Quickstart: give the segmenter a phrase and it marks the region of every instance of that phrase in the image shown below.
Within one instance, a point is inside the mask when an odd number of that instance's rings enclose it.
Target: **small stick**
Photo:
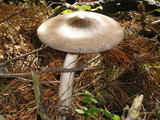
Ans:
[[[56,71],[67,72],[72,72],[84,70],[88,65],[97,59],[100,58],[100,54],[98,55],[94,58],[92,59],[87,63],[80,67],[76,68],[69,69],[61,68],[55,68],[57,67],[50,68],[43,70],[35,72],[35,74],[40,74],[52,71]],[[8,78],[21,77],[27,77],[32,75],[32,73],[20,73],[10,74],[6,74],[0,73],[0,77],[4,78]]]
[[[46,113],[44,102],[42,98],[41,92],[39,79],[37,75],[34,73],[32,73],[32,76],[34,88],[35,97],[37,105],[37,109],[40,116],[43,120],[50,120],[50,119],[47,112]]]

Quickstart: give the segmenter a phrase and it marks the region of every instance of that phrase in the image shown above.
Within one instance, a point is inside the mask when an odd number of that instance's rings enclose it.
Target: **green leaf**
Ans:
[[[34,108],[33,106],[27,106],[26,109],[28,110]]]
[[[55,7],[55,8],[51,10],[52,13],[56,11],[61,7],[59,6]]]
[[[89,97],[95,97],[95,96],[91,94],[91,93],[86,90],[82,90],[82,93]]]
[[[158,12],[160,13],[160,9],[154,9],[154,10],[149,12],[149,13]]]
[[[117,115],[114,114],[114,117],[110,119],[117,120],[121,120],[121,118]]]
[[[88,108],[84,106],[81,107],[86,111],[88,110]]]
[[[98,114],[104,111],[102,110],[104,109],[96,108],[90,107],[92,108],[89,108],[86,112],[88,115],[93,116]]]
[[[101,6],[99,6],[93,9],[90,10],[92,11],[102,10],[104,8]]]
[[[121,120],[121,119],[118,115],[110,113],[108,110],[105,110],[103,111],[105,116],[111,118],[113,120]]]
[[[86,97],[81,100],[83,101],[81,102],[90,104],[94,103],[98,103],[99,102],[95,99],[91,97]]]
[[[103,111],[105,116],[111,118],[115,117],[114,116],[114,114],[112,114],[107,110],[105,110]]]
[[[160,13],[160,9],[157,9],[153,10]]]
[[[85,114],[85,112],[84,111],[80,109],[76,109],[75,111],[79,114]]]
[[[67,9],[63,11],[62,14],[70,13],[74,11],[73,10],[69,10]]]
[[[81,10],[86,11],[86,10],[89,11],[91,10],[91,6],[81,5],[77,5],[76,7]]]

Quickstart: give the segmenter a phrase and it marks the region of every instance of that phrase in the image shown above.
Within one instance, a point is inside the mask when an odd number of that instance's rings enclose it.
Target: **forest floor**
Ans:
[[[72,110],[71,115],[73,120],[76,119],[82,120],[86,119],[86,115],[80,114],[74,111],[78,108],[82,109],[83,106],[87,107],[91,107],[91,106],[80,101],[85,97],[82,93],[82,90],[86,90],[93,94],[98,101],[99,104],[91,105],[98,108],[106,109],[112,113],[121,116],[126,105],[131,105],[134,98],[138,95],[144,95],[144,99],[140,116],[143,120],[156,120],[160,119],[160,21],[159,23],[160,17],[155,15],[150,12],[146,12],[142,10],[138,11],[122,11],[112,14],[112,18],[119,22],[124,29],[126,35],[121,44],[111,50],[102,53],[102,57],[98,59],[88,66],[91,70],[87,70],[76,72],[76,79],[74,84]],[[16,76],[9,77],[10,74],[21,73],[30,73],[34,71],[38,71],[53,67],[61,67],[65,57],[66,53],[43,46],[41,42],[37,39],[36,31],[39,25],[49,17],[52,13],[52,9],[45,4],[35,5],[24,4],[18,5],[10,5],[0,2],[0,69],[0,73],[7,74],[6,76],[0,75],[0,117],[3,117],[7,120],[33,120],[38,119],[38,115],[35,97],[33,87],[32,77],[28,76]],[[56,111],[58,98],[57,96],[59,85],[60,72],[56,71],[51,71],[49,72],[38,75],[41,85],[41,89],[43,94],[42,97],[46,106],[46,110],[49,116],[58,116],[58,112]],[[98,54],[79,54],[78,66],[81,66],[96,56]],[[108,120],[103,114],[94,115],[100,120]],[[39,49],[37,53],[32,51]],[[29,56],[25,54],[30,53]],[[17,57],[22,56],[24,57]]]

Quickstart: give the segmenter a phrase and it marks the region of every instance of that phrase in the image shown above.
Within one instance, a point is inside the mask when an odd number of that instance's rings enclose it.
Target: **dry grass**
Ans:
[[[105,101],[100,101],[99,107],[106,108],[111,112],[121,115],[122,111],[126,104],[131,104],[134,97],[138,94],[143,94],[144,96],[143,108],[140,116],[146,120],[154,120],[156,117],[156,106],[157,100],[160,100],[160,52],[159,47],[160,43],[156,40],[154,36],[150,38],[140,35],[139,33],[142,29],[140,18],[140,14],[138,12],[134,12],[135,14],[131,19],[124,16],[120,19],[116,18],[126,30],[126,37],[120,45],[109,51],[104,52],[102,58],[92,64],[92,70],[88,71],[76,72],[76,80],[74,86],[74,90],[72,116],[76,119],[85,119],[85,117],[74,112],[74,108],[80,108],[84,104],[80,102],[83,97],[80,92],[84,89],[86,89],[96,96],[99,100],[99,93],[103,96]],[[43,4],[37,6],[21,5],[17,6],[7,5],[1,2],[0,5],[0,21],[6,18],[16,12],[22,10],[22,11],[15,15],[0,23],[0,61],[1,63],[7,60],[34,50],[42,45],[39,41],[36,35],[36,29],[50,14],[50,8],[46,8]],[[8,120],[32,120],[37,119],[37,111],[32,82],[30,77],[25,78],[0,78],[0,113]],[[9,73],[15,73],[36,71],[51,67],[61,67],[65,56],[65,53],[49,48],[28,56],[14,62],[11,62],[4,67]],[[58,98],[57,96],[59,84],[59,80],[60,72],[53,71],[39,75],[40,80],[43,93],[43,97],[48,113],[52,116],[57,116],[56,107]],[[146,21],[146,27],[157,33],[160,32],[160,26],[149,24],[157,18],[148,14]],[[83,64],[96,55],[94,54],[90,54],[86,55],[80,55],[80,59],[78,65],[79,66]],[[99,119],[101,120],[103,116],[99,116]],[[7,72],[3,70],[2,72]]]

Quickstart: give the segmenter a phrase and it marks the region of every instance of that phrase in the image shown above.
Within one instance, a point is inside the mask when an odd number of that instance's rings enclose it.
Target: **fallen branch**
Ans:
[[[88,67],[87,66],[97,59],[100,58],[100,54],[98,55],[92,59],[82,66],[77,68],[68,69],[62,68],[55,68],[57,67],[50,68],[43,70],[35,72],[33,73],[37,74],[48,73],[46,72],[54,71],[67,72],[71,72],[80,71],[86,69],[84,70],[89,70],[84,68]],[[0,73],[0,77],[3,78],[7,78],[22,77],[27,77],[32,75],[32,72],[28,73],[20,73],[10,74],[6,74]]]

